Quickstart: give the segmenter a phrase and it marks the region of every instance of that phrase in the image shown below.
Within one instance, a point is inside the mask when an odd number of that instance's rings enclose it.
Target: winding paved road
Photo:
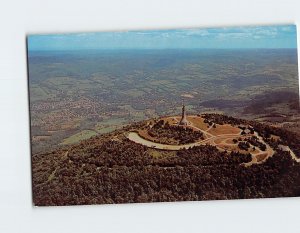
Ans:
[[[188,149],[194,146],[196,146],[201,145],[203,141],[199,142],[192,143],[188,144],[180,145],[170,145],[153,142],[145,139],[139,136],[139,134],[135,132],[129,132],[127,136],[128,139],[138,144],[141,144],[145,146],[157,149],[166,150],[173,150]]]

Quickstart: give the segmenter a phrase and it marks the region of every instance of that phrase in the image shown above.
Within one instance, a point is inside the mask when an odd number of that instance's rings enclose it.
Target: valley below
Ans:
[[[264,122],[283,127],[295,132],[300,129],[299,98],[297,58],[297,51],[292,49],[273,50],[264,49],[258,50],[151,50],[110,52],[104,51],[52,52],[33,52],[29,54],[29,75],[32,149],[33,153],[44,151],[67,144],[77,143],[82,139],[86,139],[97,134],[105,134],[138,121],[170,115],[177,115],[180,111],[182,100],[186,102],[188,114],[207,113],[221,113],[240,118]]]

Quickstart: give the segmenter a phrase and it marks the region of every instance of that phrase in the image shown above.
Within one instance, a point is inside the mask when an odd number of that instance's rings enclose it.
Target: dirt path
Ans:
[[[63,157],[63,158],[67,158],[68,154],[69,154],[69,150],[67,151],[66,152]]]
[[[260,149],[260,153],[256,154],[257,155],[252,155],[252,161],[248,163],[244,163],[245,166],[251,166],[253,164],[260,164],[264,162],[270,157],[272,157],[275,152],[269,145],[269,144],[265,142],[261,136],[259,136],[257,132],[254,132],[254,135],[258,138],[260,142],[266,145],[266,149],[265,151],[261,151]],[[263,160],[259,161],[257,160],[258,156],[262,155],[262,154],[266,153],[267,153],[266,157]]]
[[[195,126],[191,123],[192,124],[188,126],[191,127],[199,131],[201,131],[206,137],[210,136],[208,137],[214,137],[214,135],[208,132],[206,131],[208,130],[203,130]]]
[[[289,146],[279,145],[279,149],[283,150],[284,151],[288,151],[293,159],[297,162],[299,163],[300,162],[300,158],[297,158],[297,157],[293,151],[291,150]]]

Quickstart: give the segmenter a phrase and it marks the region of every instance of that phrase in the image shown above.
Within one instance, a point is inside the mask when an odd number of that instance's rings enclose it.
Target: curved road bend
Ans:
[[[201,142],[197,142],[188,144],[180,145],[168,145],[154,142],[146,140],[138,135],[138,133],[134,132],[129,132],[127,136],[128,139],[138,144],[139,144],[152,148],[164,150],[173,150],[188,149],[194,146],[200,145],[202,144]]]

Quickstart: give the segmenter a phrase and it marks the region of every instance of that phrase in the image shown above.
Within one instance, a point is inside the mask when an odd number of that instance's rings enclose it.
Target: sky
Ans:
[[[251,48],[297,48],[296,29],[296,25],[281,25],[279,26],[233,27],[213,28],[207,29],[203,28],[199,28],[172,30],[152,30],[130,31],[102,32],[75,33],[65,34],[29,35],[27,39],[29,51],[48,50],[71,50],[94,49],[184,49],[207,49],[211,48],[220,49]]]

